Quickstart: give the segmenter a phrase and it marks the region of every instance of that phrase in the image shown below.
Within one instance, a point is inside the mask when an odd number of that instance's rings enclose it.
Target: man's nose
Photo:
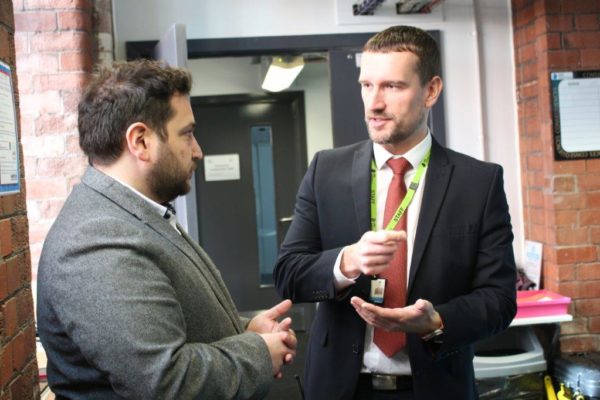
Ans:
[[[385,101],[384,101],[382,92],[378,89],[374,89],[370,94],[367,100],[367,108],[370,110],[381,110],[385,108]]]
[[[203,155],[202,149],[196,139],[194,138],[193,144],[192,147],[192,158],[198,160],[202,159]]]

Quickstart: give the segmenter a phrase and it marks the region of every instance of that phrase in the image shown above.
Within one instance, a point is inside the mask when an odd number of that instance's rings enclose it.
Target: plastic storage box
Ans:
[[[545,290],[535,290],[531,291],[517,291],[517,312],[515,318],[520,318],[557,315],[567,314],[568,306],[571,300],[570,298]]]
[[[475,351],[474,366],[476,379],[492,378],[537,372],[546,370],[546,363],[542,347],[530,326],[523,326],[521,327],[513,327],[495,336],[479,342],[475,343]]]

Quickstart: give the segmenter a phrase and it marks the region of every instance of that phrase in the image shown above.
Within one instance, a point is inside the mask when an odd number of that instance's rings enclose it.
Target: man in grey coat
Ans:
[[[205,253],[175,221],[166,204],[190,190],[190,180],[202,153],[194,135],[194,118],[189,99],[191,79],[187,72],[151,61],[120,63],[100,73],[88,86],[79,105],[79,144],[88,157],[90,165],[80,183],[74,188],[46,238],[39,266],[38,287],[38,332],[48,356],[47,372],[50,386],[58,398],[79,399],[252,399],[265,397],[274,377],[280,377],[282,365],[290,362],[295,354],[296,342],[289,317],[278,322],[291,307],[291,302],[285,301],[251,320],[241,319],[216,267]]]

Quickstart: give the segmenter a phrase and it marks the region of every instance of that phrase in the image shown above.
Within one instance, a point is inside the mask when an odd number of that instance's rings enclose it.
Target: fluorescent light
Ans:
[[[272,61],[270,65],[262,85],[262,89],[272,92],[279,92],[288,88],[289,88],[304,66],[303,56],[299,56],[291,58],[277,57],[273,57]]]

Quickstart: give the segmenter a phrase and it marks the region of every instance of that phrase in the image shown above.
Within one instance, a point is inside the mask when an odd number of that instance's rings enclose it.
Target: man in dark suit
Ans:
[[[189,98],[191,78],[188,72],[149,61],[116,64],[114,69],[102,71],[84,92],[79,107],[79,139],[81,148],[89,158],[90,166],[69,197],[46,238],[39,265],[37,328],[48,357],[47,371],[50,387],[59,399],[257,399],[265,396],[274,377],[280,376],[282,364],[290,362],[295,353],[296,341],[289,318],[277,322],[291,307],[291,301],[285,301],[251,320],[240,318],[218,271],[208,256],[177,223],[165,204],[190,191],[190,180],[202,153],[194,135],[195,124]]]
[[[319,152],[314,158],[299,188],[293,221],[282,245],[274,276],[279,294],[296,302],[320,302],[311,330],[304,379],[307,400],[324,399],[473,399],[478,398],[473,369],[473,343],[507,328],[516,312],[515,267],[512,245],[513,236],[500,166],[480,161],[442,147],[431,135],[427,126],[427,115],[442,91],[440,54],[436,43],[426,32],[412,27],[399,26],[386,29],[369,40],[362,52],[360,82],[370,140],[341,148]]]

